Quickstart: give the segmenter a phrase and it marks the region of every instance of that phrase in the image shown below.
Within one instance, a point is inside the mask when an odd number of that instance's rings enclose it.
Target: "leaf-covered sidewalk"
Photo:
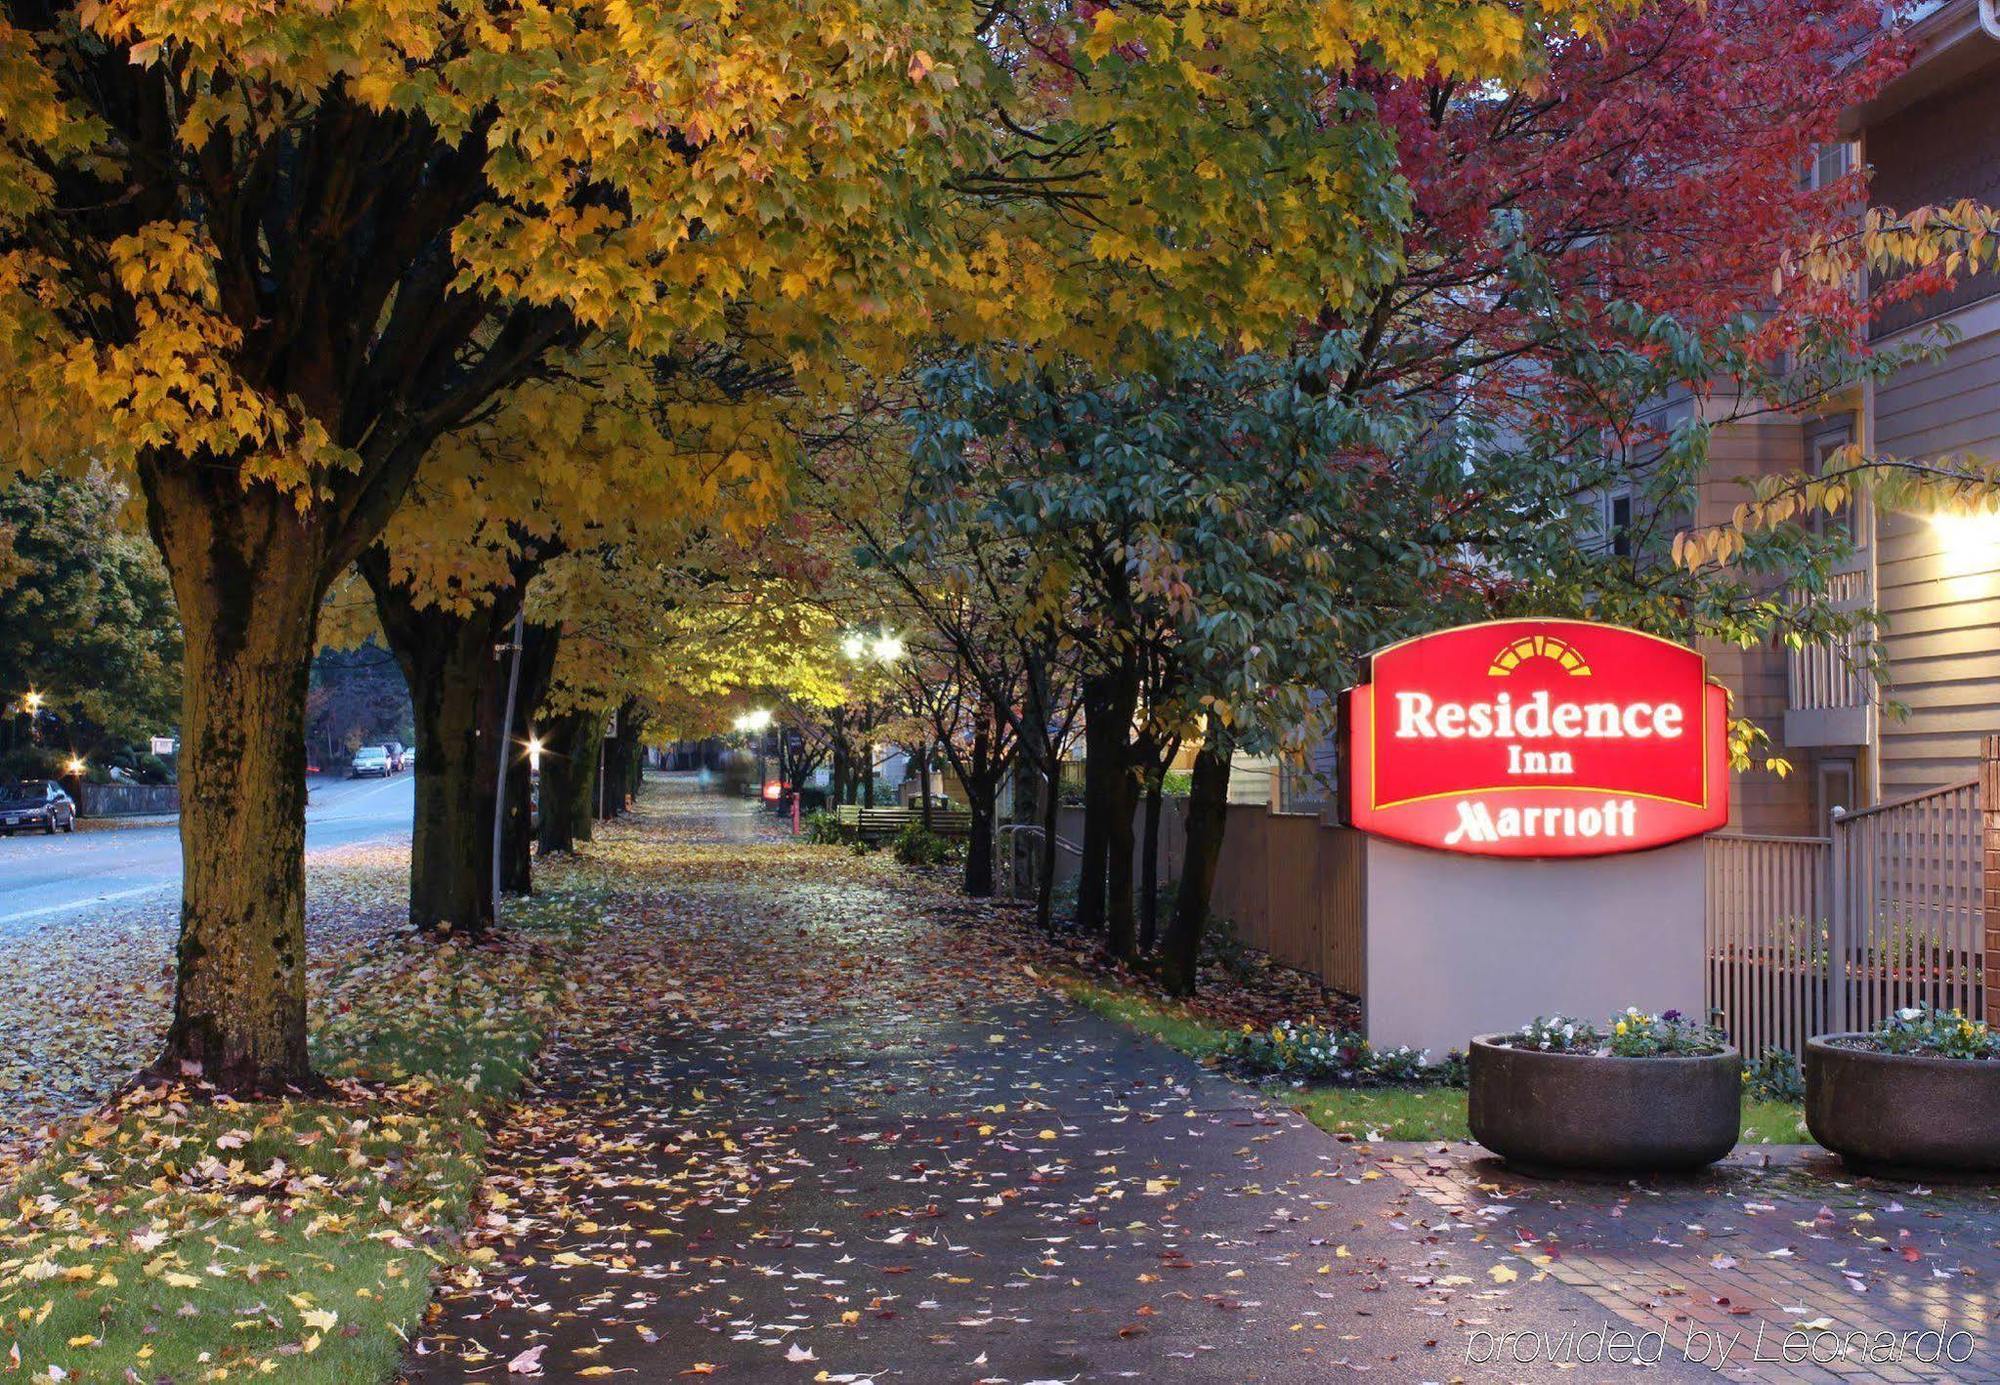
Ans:
[[[601,929],[576,978],[578,1007],[543,1058],[541,1082],[495,1142],[476,1261],[446,1293],[409,1365],[416,1380],[714,1376],[759,1381],[1325,1380],[1349,1366],[1397,1380],[1488,1378],[1463,1364],[1466,1320],[1594,1320],[1590,1300],[1543,1278],[1497,1268],[1484,1227],[1443,1218],[1369,1158],[1175,1053],[1070,1005],[1024,966],[1018,929],[885,862],[781,841],[746,806],[675,791],[650,798],[637,831],[617,844],[623,925]]]

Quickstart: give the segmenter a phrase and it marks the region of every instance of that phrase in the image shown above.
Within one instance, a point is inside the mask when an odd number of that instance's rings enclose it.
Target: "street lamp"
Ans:
[[[86,762],[81,757],[71,756],[66,764],[66,773],[71,776],[78,777],[82,776],[87,768]]]
[[[757,709],[739,716],[734,723],[736,731],[743,734],[756,736],[758,790],[761,795],[764,789],[766,768],[765,763],[766,748],[763,733],[769,729],[773,721],[773,713],[767,709]]]

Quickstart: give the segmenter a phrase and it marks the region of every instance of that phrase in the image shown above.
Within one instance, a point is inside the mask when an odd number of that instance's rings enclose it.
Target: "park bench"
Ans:
[[[922,810],[918,808],[888,807],[868,807],[857,805],[840,805],[837,815],[843,824],[853,828],[863,840],[878,841],[893,838],[911,824],[922,826]],[[936,807],[932,810],[931,830],[937,835],[950,838],[965,838],[971,834],[971,815],[967,810]]]

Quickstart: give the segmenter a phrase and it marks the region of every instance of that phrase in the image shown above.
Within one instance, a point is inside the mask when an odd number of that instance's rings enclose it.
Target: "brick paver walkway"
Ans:
[[[1475,1146],[1380,1146],[1375,1164],[1454,1222],[1485,1227],[1500,1261],[1582,1291],[1599,1304],[1612,1324],[1661,1335],[1651,1341],[1730,1377],[1773,1381],[2000,1381],[2000,1347],[1993,1336],[2000,1309],[2000,1192],[1977,1188],[1894,1184],[1854,1178],[1823,1152],[1792,1149],[1738,1155],[1702,1179],[1614,1183],[1546,1182],[1511,1175]]]

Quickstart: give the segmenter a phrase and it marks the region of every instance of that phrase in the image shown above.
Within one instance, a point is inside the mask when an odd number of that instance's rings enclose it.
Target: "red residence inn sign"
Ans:
[[[1509,857],[1593,856],[1657,847],[1719,829],[1728,819],[1727,699],[1722,687],[1708,682],[1703,657],[1687,647],[1626,628],[1570,620],[1534,619],[1467,625],[1396,644],[1371,655],[1367,681],[1343,695],[1345,767],[1340,779],[1349,823],[1371,834],[1452,852]]]

